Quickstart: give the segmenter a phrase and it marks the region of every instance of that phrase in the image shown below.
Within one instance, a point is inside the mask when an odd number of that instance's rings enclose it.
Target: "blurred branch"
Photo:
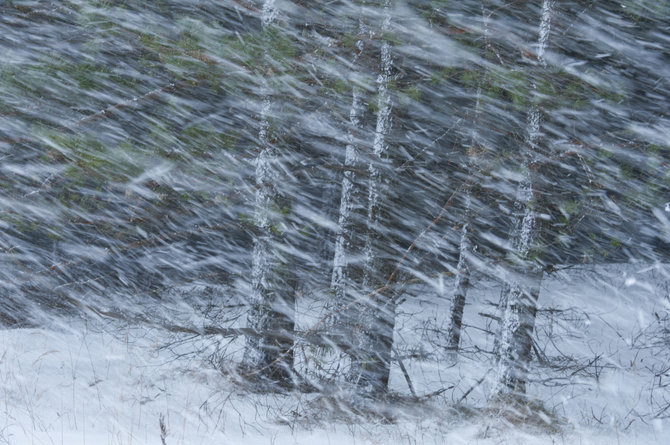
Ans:
[[[188,238],[190,236],[208,231],[224,231],[232,229],[254,230],[254,227],[250,225],[249,226],[239,223],[229,223],[210,226],[198,227],[192,230],[176,231],[168,234],[155,236],[141,241],[137,241],[117,247],[105,248],[110,254],[125,252],[138,247],[145,247],[176,240]],[[94,259],[87,257],[80,260],[58,263],[36,272],[32,273],[31,276],[38,275],[44,275],[53,272],[58,272],[63,273],[65,268],[85,263]]]
[[[224,3],[233,3],[242,7],[243,8],[256,14],[260,14],[261,12],[260,10],[247,2],[242,0],[229,0],[228,2],[224,1]]]
[[[452,194],[445,203],[438,214],[434,219],[414,240],[397,263],[395,268],[389,277],[385,286],[372,293],[376,293],[386,289],[391,285],[396,278],[401,267],[409,255],[414,249],[418,241],[424,236],[431,231],[434,226],[442,219],[448,208],[452,205],[454,200],[459,193],[473,182],[471,176],[459,186]]]
[[[409,389],[411,393],[414,398],[417,398],[417,396],[412,383],[411,379],[402,359],[401,358],[396,352],[395,360],[397,361],[406,381],[408,385]]]
[[[178,88],[177,83],[172,82],[157,89],[155,89],[139,97],[135,97],[131,99],[110,106],[93,114],[83,118],[73,123],[72,127],[74,128],[91,123],[91,122],[112,116],[115,113],[130,108],[135,107],[141,103],[148,100],[154,99],[163,93],[173,91]]]

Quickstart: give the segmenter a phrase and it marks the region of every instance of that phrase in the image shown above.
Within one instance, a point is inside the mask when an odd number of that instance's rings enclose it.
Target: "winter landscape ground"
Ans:
[[[484,404],[491,382],[478,380],[491,374],[493,363],[480,360],[475,348],[490,349],[491,338],[484,332],[487,318],[476,315],[487,311],[485,299],[492,289],[484,284],[474,290],[471,304],[466,309],[468,320],[479,320],[479,325],[467,326],[461,366],[451,366],[448,357],[440,357],[439,348],[426,352],[426,360],[407,360],[406,366],[417,396],[447,389],[434,397],[412,401],[404,375],[397,366],[392,369],[391,390],[405,399],[394,406],[392,421],[339,416],[327,410],[315,395],[294,393],[250,396],[204,358],[218,338],[185,341],[157,329],[121,325],[100,320],[70,320],[41,329],[2,330],[0,336],[0,389],[2,396],[1,444],[142,444],[243,444],[340,444],[345,443],[478,444],[667,444],[668,424],[659,413],[670,396],[664,381],[667,377],[667,359],[661,346],[650,346],[665,328],[658,320],[670,313],[670,301],[666,287],[668,267],[657,265],[612,265],[598,268],[575,268],[560,272],[543,282],[540,307],[548,319],[552,310],[574,311],[574,316],[542,324],[549,332],[538,333],[537,343],[547,355],[562,353],[577,360],[584,369],[562,372],[547,369],[529,391],[540,402],[544,413],[525,423],[498,417]],[[418,298],[415,304],[403,307],[403,312],[413,314],[395,331],[397,347],[407,351],[425,344],[420,337],[435,323],[440,323],[446,302]],[[195,348],[202,352],[198,357],[189,352]],[[161,418],[166,430],[161,440]],[[426,294],[432,290],[423,288],[415,291]]]
[[[670,435],[670,0],[0,0],[0,445],[209,444],[669,444]]]

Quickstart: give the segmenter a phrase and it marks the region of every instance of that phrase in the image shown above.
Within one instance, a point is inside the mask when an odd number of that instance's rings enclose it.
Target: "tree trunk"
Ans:
[[[361,165],[358,140],[361,127],[361,116],[364,112],[361,87],[355,84],[352,88],[352,100],[349,117],[347,140],[344,165],[345,171],[341,187],[341,197],[338,220],[338,231],[336,235],[331,286],[333,293],[333,301],[329,308],[334,314],[332,321],[336,342],[340,348],[346,351],[350,350],[352,341],[351,336],[355,314],[361,310],[353,304],[356,298],[360,298],[360,289],[353,285],[354,274],[352,260],[358,253],[357,217],[361,209],[362,190],[354,172]],[[355,68],[363,50],[363,42],[362,37],[356,43],[356,48],[354,52],[353,64]],[[363,16],[359,20],[359,35],[362,36],[364,32]]]
[[[290,268],[285,257],[279,251],[278,246],[282,241],[277,228],[281,222],[277,209],[281,207],[280,196],[277,189],[278,175],[276,164],[278,160],[278,151],[271,141],[269,135],[273,104],[268,79],[263,79],[262,106],[260,115],[259,152],[255,166],[256,188],[254,221],[257,227],[257,233],[255,237],[252,258],[250,309],[247,318],[247,327],[260,335],[247,337],[242,367],[242,376],[258,381],[263,385],[276,386],[288,386],[292,383],[293,357],[293,341],[295,301],[295,276],[289,272]],[[269,26],[276,16],[277,10],[273,0],[265,0],[262,10],[262,22],[264,27]]]
[[[504,398],[509,397],[520,399],[525,397],[528,371],[537,304],[543,272],[541,268],[532,256],[531,248],[537,237],[538,228],[536,219],[537,205],[535,198],[535,181],[531,164],[537,152],[537,140],[540,134],[540,111],[536,104],[532,104],[528,113],[527,136],[522,158],[523,178],[518,187],[514,205],[516,221],[512,236],[512,240],[514,263],[500,305],[502,309],[501,331],[496,350],[498,361],[496,379],[492,394],[493,398]],[[537,58],[542,67],[546,66],[545,53],[547,40],[549,35],[553,4],[552,0],[544,0],[540,25]],[[532,84],[533,92],[537,88]]]
[[[470,237],[469,233],[470,227],[469,221],[470,217],[471,194],[471,188],[469,187],[465,190],[466,196],[466,207],[464,217],[465,221],[461,230],[461,236],[459,250],[459,258],[456,270],[456,276],[451,308],[451,315],[449,329],[447,339],[447,350],[453,359],[455,359],[460,345],[463,316],[467,293],[470,283],[470,268],[467,257],[470,252]]]
[[[510,397],[521,399],[525,398],[527,377],[531,355],[532,338],[543,271],[537,268],[533,268],[522,273],[509,288],[507,292],[502,323],[501,335],[498,345],[498,362],[496,383],[493,393],[494,398]]]
[[[380,74],[377,79],[378,89],[378,110],[372,156],[368,166],[369,175],[367,225],[368,231],[364,249],[364,270],[363,289],[368,293],[365,307],[361,308],[350,373],[350,378],[357,386],[361,395],[376,398],[387,392],[390,371],[395,323],[395,300],[390,292],[374,290],[385,284],[385,273],[391,258],[385,258],[383,253],[385,244],[382,235],[380,220],[381,204],[386,195],[385,189],[388,181],[386,170],[388,151],[386,140],[391,127],[392,98],[389,89],[392,66],[391,48],[387,41],[383,41],[381,48]],[[382,37],[390,29],[391,13],[390,0],[384,0],[384,21],[382,27]]]
[[[450,315],[450,322],[447,337],[447,352],[452,360],[456,361],[461,339],[463,315],[468,290],[470,286],[470,278],[471,270],[468,261],[468,257],[471,253],[472,246],[470,242],[472,187],[468,185],[464,191],[465,199],[465,208],[459,246],[459,257],[455,274],[455,280]],[[481,84],[477,87],[473,124],[470,139],[470,149],[468,155],[468,167],[470,174],[475,173],[477,163],[476,154],[480,145],[480,137],[478,131],[479,120],[481,112],[482,90]],[[488,13],[483,1],[481,5],[484,36],[484,46],[488,45]]]

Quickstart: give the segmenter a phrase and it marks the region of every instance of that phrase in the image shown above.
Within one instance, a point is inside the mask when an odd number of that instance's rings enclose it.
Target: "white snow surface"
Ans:
[[[490,320],[478,314],[492,311],[486,301],[495,295],[496,283],[479,279],[468,297],[463,334],[464,351],[455,367],[439,349],[428,346],[420,331],[434,323],[448,323],[448,299],[436,305],[430,284],[415,288],[414,297],[400,307],[395,345],[400,354],[420,347],[433,358],[404,361],[419,396],[451,385],[455,386],[422,405],[427,411],[404,407],[394,424],[371,420],[349,421],[305,417],[312,395],[299,394],[277,395],[248,394],[221,373],[205,358],[212,340],[175,344],[176,338],[156,329],[130,328],[96,322],[73,321],[46,329],[0,330],[0,444],[152,444],[163,445],[158,421],[162,415],[167,431],[164,444],[482,444],[667,444],[667,420],[657,413],[659,401],[670,398],[667,391],[652,374],[667,361],[667,351],[641,346],[642,338],[652,338],[659,320],[669,309],[666,266],[628,265],[570,268],[543,279],[536,342],[551,357],[558,350],[584,360],[585,364],[599,354],[599,378],[590,378],[580,373],[562,378],[539,366],[536,375],[548,378],[549,384],[531,383],[528,391],[554,413],[561,425],[554,431],[507,425],[499,419],[481,414],[465,415],[454,403],[483,376],[491,375],[492,361],[476,351],[492,347],[492,337],[482,331]],[[485,378],[463,401],[463,406],[483,408],[491,382]],[[572,321],[552,321],[550,309],[589,313],[588,318],[574,316]],[[391,389],[398,393],[409,393],[400,368],[393,366]],[[202,347],[204,353],[179,355]],[[549,346],[549,330],[553,330],[553,346]]]

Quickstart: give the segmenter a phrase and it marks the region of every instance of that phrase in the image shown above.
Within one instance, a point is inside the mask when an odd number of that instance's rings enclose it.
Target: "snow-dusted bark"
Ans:
[[[242,369],[244,374],[264,380],[270,383],[289,384],[293,365],[292,342],[291,336],[294,328],[294,281],[287,273],[280,270],[282,259],[277,249],[277,245],[280,241],[276,234],[279,221],[277,217],[278,195],[277,189],[278,173],[276,165],[278,161],[278,152],[270,140],[269,135],[273,104],[270,87],[264,78],[261,92],[262,102],[260,113],[260,128],[258,138],[259,152],[255,162],[255,176],[256,188],[254,218],[257,231],[254,241],[252,258],[250,308],[247,318],[247,326],[259,335],[247,337]],[[273,0],[266,0],[262,9],[262,22],[264,27],[269,26],[278,14]]]
[[[360,197],[356,192],[354,169],[359,166],[359,150],[357,139],[361,124],[360,118],[363,112],[362,92],[360,87],[354,84],[352,88],[352,99],[349,117],[349,126],[345,151],[345,159],[344,164],[345,170],[341,188],[341,196],[338,220],[338,231],[336,237],[331,286],[333,290],[335,299],[335,310],[343,308],[349,303],[349,296],[347,290],[350,277],[350,260],[354,253],[353,239],[356,228],[354,226],[354,209]],[[363,39],[358,38],[352,66],[357,67],[358,60],[363,50]],[[362,17],[359,21],[359,36],[363,36],[364,28]]]
[[[540,110],[534,103],[529,109],[525,144],[522,160],[523,177],[517,189],[514,206],[516,221],[511,235],[512,253],[514,264],[500,303],[502,314],[500,336],[497,343],[497,358],[496,381],[492,393],[493,397],[510,396],[524,396],[526,389],[526,384],[538,298],[542,276],[542,269],[531,259],[531,248],[537,233],[537,210],[534,195],[534,179],[531,165],[537,150],[537,140],[540,134]],[[546,66],[545,52],[550,30],[553,5],[553,0],[544,0],[540,25],[537,53],[537,60],[542,67]]]
[[[352,169],[358,163],[358,148],[353,140],[354,136],[350,132],[348,137],[349,141],[346,147],[345,158],[345,171],[342,183],[341,197],[338,221],[338,227],[333,264],[332,286],[336,300],[343,301],[346,297],[346,289],[348,278],[349,253],[351,248],[351,233],[354,229],[353,224],[354,188],[354,173]],[[350,112],[350,123],[353,128],[358,128],[360,124],[359,117],[361,106],[360,92],[355,86],[352,93],[352,106]]]
[[[454,286],[450,311],[450,321],[447,336],[447,349],[452,359],[456,359],[460,345],[463,315],[465,306],[468,288],[470,287],[470,277],[471,271],[468,259],[473,247],[470,242],[471,234],[471,216],[472,187],[467,185],[464,191],[465,210],[463,216],[459,249],[459,256],[455,274]],[[476,167],[476,155],[477,149],[480,144],[480,136],[478,130],[481,112],[482,92],[481,85],[477,88],[473,123],[470,136],[470,150],[468,162],[468,167],[472,173]],[[488,12],[483,1],[481,2],[484,43],[486,49],[488,43]]]
[[[366,288],[373,286],[376,259],[373,244],[375,235],[378,231],[378,215],[380,199],[380,189],[382,180],[380,168],[387,154],[387,144],[386,140],[391,124],[392,99],[389,89],[389,84],[391,76],[392,62],[391,50],[388,41],[383,41],[381,49],[380,73],[377,79],[378,89],[378,110],[372,156],[367,168],[370,174],[368,193],[368,234],[365,247],[365,279],[364,283]],[[384,0],[385,13],[382,28],[382,34],[390,29],[390,0]]]
[[[351,92],[351,103],[345,149],[344,172],[341,185],[341,193],[334,253],[331,286],[333,297],[328,306],[331,317],[331,333],[341,352],[347,354],[350,364],[355,362],[357,337],[354,333],[358,331],[360,307],[355,301],[361,298],[361,266],[359,257],[361,253],[360,240],[364,239],[361,230],[361,218],[365,206],[364,199],[363,178],[355,172],[362,168],[359,138],[361,138],[361,119],[365,111],[364,92],[354,79]],[[359,60],[363,54],[365,44],[363,39],[367,31],[362,9],[359,16],[358,37],[355,46],[352,63],[352,77],[358,76]]]
[[[471,209],[471,188],[467,187],[465,191],[465,204],[464,221],[461,231],[461,235],[459,249],[459,257],[456,269],[454,287],[451,306],[449,330],[447,336],[447,350],[451,353],[453,358],[455,358],[460,344],[463,314],[466,300],[467,291],[470,284],[470,268],[467,258],[471,251],[470,234],[471,229],[469,224]]]
[[[367,234],[364,250],[364,267],[363,290],[368,293],[366,304],[362,309],[359,321],[360,333],[355,340],[350,378],[358,387],[361,394],[368,396],[377,396],[387,391],[393,347],[393,333],[395,325],[395,302],[388,292],[378,292],[374,290],[386,283],[379,282],[380,272],[384,259],[380,258],[380,235],[381,231],[379,219],[380,206],[384,196],[384,185],[387,180],[383,168],[388,155],[387,139],[391,126],[392,97],[389,88],[393,63],[390,44],[383,40],[381,48],[380,72],[377,79],[378,109],[374,139],[368,167],[369,172],[367,214]],[[391,0],[384,0],[384,20],[381,29],[382,36],[390,29],[391,19]]]

